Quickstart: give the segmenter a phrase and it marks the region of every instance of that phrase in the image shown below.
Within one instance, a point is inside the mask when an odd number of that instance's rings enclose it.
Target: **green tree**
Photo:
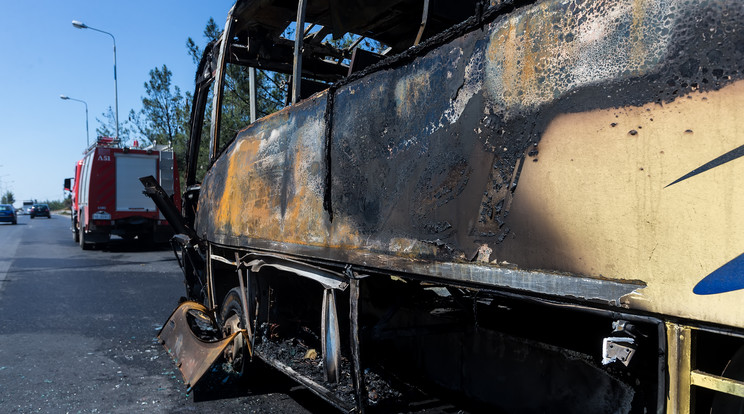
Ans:
[[[15,200],[13,192],[8,190],[2,196],[0,202],[3,204],[14,204],[16,200]]]
[[[131,128],[132,132],[131,137],[132,140],[131,145],[134,146],[134,142],[136,142],[138,147],[145,147],[154,143],[146,136],[146,132],[144,128],[144,122],[142,118],[141,114],[136,112],[132,109],[129,113],[127,121]]]
[[[183,139],[184,135],[183,106],[189,105],[184,99],[178,86],[173,86],[171,82],[172,73],[164,64],[161,68],[155,68],[149,71],[150,80],[144,84],[146,96],[142,98],[142,107],[139,116],[130,112],[130,118],[141,134],[152,143],[166,145],[173,145],[175,141]]]
[[[116,137],[116,117],[111,106],[109,106],[106,111],[101,114],[101,118],[95,117],[99,124],[99,125],[96,129],[96,133],[98,137]],[[119,138],[121,142],[125,143],[129,140],[130,132],[129,126],[127,122],[119,122]]]
[[[203,32],[203,36],[208,44],[210,41],[216,41],[221,36],[221,32],[218,27],[213,18],[210,17],[207,23]],[[191,37],[188,37],[186,43],[187,49],[189,54],[192,58],[194,64],[198,64],[201,58],[202,54],[202,50]]]
[[[188,121],[190,114],[190,94],[182,95],[179,87],[172,85],[172,73],[165,64],[160,68],[155,68],[149,71],[150,78],[144,85],[146,95],[142,97],[142,109],[138,112],[131,110],[128,117],[128,121],[134,131],[133,137],[137,139],[140,146],[151,144],[167,145],[172,146],[179,170],[181,184],[185,184],[185,159],[187,140]]]
[[[50,210],[55,211],[69,209],[70,205],[66,203],[66,200],[46,200],[42,202],[39,203],[47,204],[49,206]]]

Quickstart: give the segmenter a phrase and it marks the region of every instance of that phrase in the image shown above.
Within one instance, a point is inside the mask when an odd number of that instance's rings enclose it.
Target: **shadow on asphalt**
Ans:
[[[96,245],[95,250],[99,250],[107,252],[118,253],[140,252],[159,251],[170,251],[171,247],[169,243],[154,243],[150,241],[141,241],[136,239],[132,240],[126,240],[118,238],[112,238],[109,242]]]
[[[332,410],[329,405],[304,387],[300,386],[290,378],[278,372],[259,360],[253,362],[248,377],[241,378],[224,372],[217,362],[192,390],[194,402],[210,401],[279,393],[287,395],[298,404],[307,410],[314,413],[325,413]]]

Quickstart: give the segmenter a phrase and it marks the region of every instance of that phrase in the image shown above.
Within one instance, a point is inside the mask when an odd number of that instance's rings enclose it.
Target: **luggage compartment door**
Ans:
[[[157,165],[158,155],[148,155],[116,153],[116,211],[130,211],[152,212],[156,211],[156,207],[152,200],[143,194],[142,187],[138,177],[151,175],[158,176]]]

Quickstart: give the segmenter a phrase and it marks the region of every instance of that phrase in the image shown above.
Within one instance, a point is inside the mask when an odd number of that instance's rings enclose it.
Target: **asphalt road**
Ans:
[[[180,271],[172,253],[167,247],[148,249],[116,239],[103,249],[84,251],[73,241],[67,216],[53,215],[51,219],[19,216],[18,225],[0,224],[0,413],[128,413],[137,412],[160,413],[265,412],[283,413],[327,412],[331,410],[305,390],[268,369],[257,369],[249,380],[240,382],[215,369],[189,396],[179,373],[163,349],[156,341],[157,332],[184,293]]]

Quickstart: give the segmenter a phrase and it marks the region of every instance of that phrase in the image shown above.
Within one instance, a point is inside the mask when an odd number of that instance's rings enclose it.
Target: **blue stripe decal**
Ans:
[[[744,254],[742,254],[711,273],[701,280],[693,289],[693,293],[700,295],[718,294],[737,290],[744,289]]]
[[[737,290],[744,289],[744,254],[741,254],[705,277],[693,288],[693,293],[700,295],[706,295],[723,293]],[[744,156],[744,144],[693,170],[672,182],[664,187],[665,188],[727,163],[735,160]]]
[[[693,170],[687,174],[681,177],[664,187],[665,188],[687,179],[704,172],[744,156],[744,145],[739,147],[732,150],[725,154],[720,156],[713,160]]]

